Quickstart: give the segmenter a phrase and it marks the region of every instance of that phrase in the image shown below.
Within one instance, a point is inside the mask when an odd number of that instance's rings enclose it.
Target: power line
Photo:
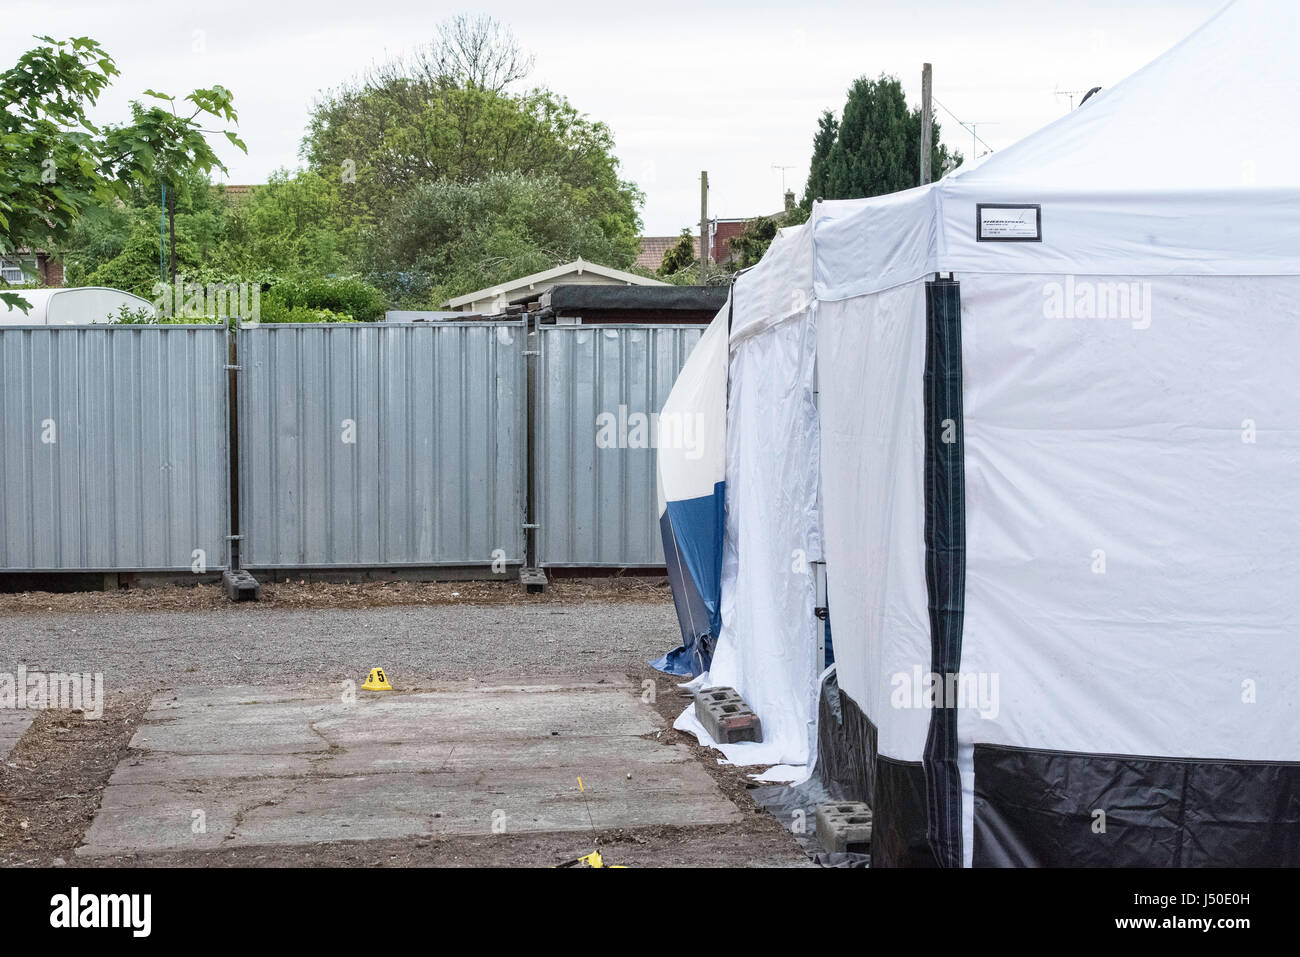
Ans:
[[[995,149],[982,138],[978,136],[976,129],[977,125],[988,125],[990,121],[981,121],[977,123],[968,123],[964,121],[943,104],[936,98],[932,96],[933,102],[941,108],[965,129],[971,133],[974,141],[985,146],[990,153]],[[977,158],[972,155],[972,159]]]

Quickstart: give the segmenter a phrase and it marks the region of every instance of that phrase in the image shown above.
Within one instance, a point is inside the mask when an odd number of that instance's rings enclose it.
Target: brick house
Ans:
[[[743,232],[747,223],[760,218],[770,218],[780,224],[795,205],[794,192],[788,190],[785,195],[785,205],[782,211],[761,216],[738,218],[714,218],[710,220],[709,260],[715,264],[729,263],[732,259],[731,242]],[[679,236],[655,236],[641,238],[641,250],[636,260],[636,264],[656,273],[661,266],[664,253],[678,242]],[[694,256],[699,259],[699,238],[697,234],[694,238]]]
[[[62,261],[45,251],[22,248],[13,253],[0,257],[0,278],[11,284],[24,284],[34,280],[44,287],[61,287],[64,283],[64,273]]]

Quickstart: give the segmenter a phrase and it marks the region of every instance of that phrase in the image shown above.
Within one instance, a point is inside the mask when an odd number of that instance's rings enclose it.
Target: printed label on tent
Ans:
[[[1036,204],[1019,205],[1018,204],[977,204],[977,241],[1026,242],[1041,242],[1041,206]]]

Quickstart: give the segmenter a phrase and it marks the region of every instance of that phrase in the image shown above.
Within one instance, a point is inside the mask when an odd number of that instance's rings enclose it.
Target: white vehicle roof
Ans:
[[[104,324],[110,322],[123,304],[133,310],[144,308],[154,312],[152,302],[131,293],[106,287],[68,287],[64,288],[7,290],[17,293],[31,305],[26,315],[20,308],[13,308],[0,301],[0,326]]]

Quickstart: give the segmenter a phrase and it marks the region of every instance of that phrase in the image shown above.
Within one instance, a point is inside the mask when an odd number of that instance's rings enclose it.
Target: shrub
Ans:
[[[223,320],[213,317],[174,317],[170,318],[157,315],[152,308],[146,307],[132,308],[125,303],[120,305],[117,313],[110,313],[108,317],[109,322],[113,324],[142,325],[166,325],[170,324],[187,325],[220,324]]]
[[[358,321],[352,315],[323,308],[319,309],[303,306],[289,306],[269,296],[262,301],[260,323],[348,323]]]
[[[352,277],[332,278],[289,278],[275,283],[262,301],[262,320],[269,322],[333,321],[349,320],[367,322],[382,318],[387,304],[384,293],[360,279]],[[305,315],[310,312],[328,313],[336,318],[280,318],[285,315]]]

